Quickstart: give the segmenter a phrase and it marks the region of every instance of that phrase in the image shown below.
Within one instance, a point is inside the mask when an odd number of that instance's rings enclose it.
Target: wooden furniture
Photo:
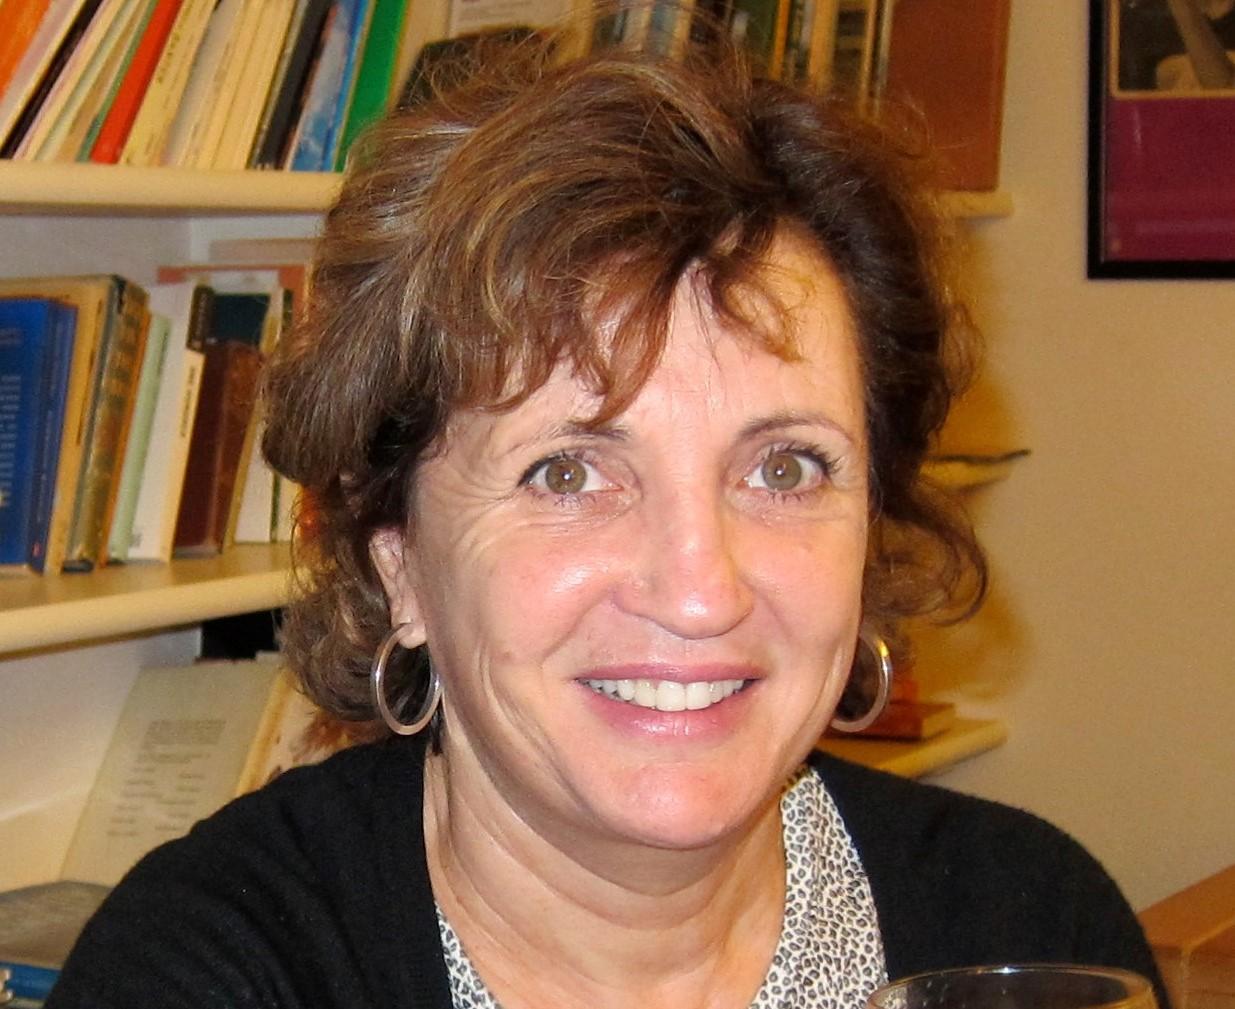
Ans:
[[[1235,1009],[1235,869],[1234,865],[1141,911],[1140,919],[1157,961],[1175,1009]]]

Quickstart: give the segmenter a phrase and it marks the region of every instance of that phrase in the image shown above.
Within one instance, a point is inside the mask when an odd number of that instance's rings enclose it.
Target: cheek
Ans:
[[[532,652],[547,653],[576,627],[583,615],[604,599],[615,575],[614,566],[621,553],[602,536],[545,535],[536,530],[461,544],[452,562],[453,572],[436,584],[437,613],[445,618],[444,628],[457,641],[465,639],[492,659],[533,658]]]

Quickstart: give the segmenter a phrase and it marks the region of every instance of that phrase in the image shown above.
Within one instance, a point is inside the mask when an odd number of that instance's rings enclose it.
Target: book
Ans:
[[[52,299],[0,299],[0,568],[7,572],[42,572],[46,551],[46,540],[62,429],[76,317],[75,310]]]
[[[101,127],[90,153],[90,160],[99,163],[116,163],[141,106],[142,100],[149,86],[182,4],[184,0],[157,0]]]
[[[31,160],[76,161],[85,146],[85,140],[110,95],[112,82],[118,78],[135,34],[140,29],[146,0],[119,0],[119,8],[114,19],[105,28],[97,44],[90,48],[84,39],[82,48],[89,48],[88,63],[73,87],[61,110],[50,124],[47,135],[27,152]],[[92,24],[92,29],[104,18],[101,11]]]
[[[57,75],[53,86],[37,117],[15,150],[14,157],[33,160],[46,145],[49,138],[75,106],[74,98],[81,93],[83,81],[100,59],[104,43],[124,6],[126,0],[103,0],[61,72]]]
[[[332,134],[335,124],[335,117],[345,85],[345,73],[355,22],[363,15],[362,0],[335,0],[323,30],[322,42],[298,127],[295,148],[289,152],[289,168],[296,171],[323,171],[332,165]]]
[[[214,0],[185,0],[173,23],[118,159],[120,163],[134,165],[155,165],[159,163],[214,6]]]
[[[184,477],[199,395],[204,361],[204,345],[212,311],[213,292],[209,287],[192,282],[151,284],[148,291],[151,309],[167,317],[170,325],[166,355],[152,422],[152,433],[140,479],[130,530],[127,561],[170,561],[172,554],[174,533],[183,489]]]
[[[295,119],[301,108],[314,52],[330,7],[330,0],[300,0],[296,8],[259,128],[249,166],[257,168],[276,168],[282,164]]]
[[[228,340],[206,344],[200,395],[191,440],[173,542],[173,554],[179,556],[214,554],[222,550],[239,468],[240,457],[256,399],[263,356],[257,346],[239,341]]]
[[[235,113],[238,95],[245,89],[245,73],[251,53],[257,42],[257,29],[261,19],[264,0],[241,0],[240,7],[231,23],[221,59],[208,86],[208,91],[197,113],[203,118],[201,127],[193,131],[192,140],[183,162],[184,166],[208,169],[213,167],[227,125]]]
[[[108,118],[111,109],[125,81],[128,77],[128,72],[140,50],[152,17],[160,0],[141,0],[137,15],[131,23],[116,61],[114,71],[104,83],[96,101],[92,102],[92,115],[83,132],[81,143],[76,153],[76,159],[83,162],[92,160],[92,154],[99,135]]]
[[[116,297],[100,349],[89,406],[90,416],[82,454],[81,469],[63,566],[65,571],[88,571],[106,562],[106,541],[118,489],[118,482],[134,401],[134,393],[141,366],[149,324],[148,297],[143,287],[116,275]]]
[[[276,656],[249,660],[201,661],[192,664],[142,669],[132,685],[80,817],[59,876],[112,886],[136,861],[159,844],[183,835],[195,822],[212,813],[234,797],[257,788],[291,766],[318,760],[351,741],[342,727],[321,713],[296,687]]]
[[[6,987],[16,998],[34,1000],[39,1003],[49,993],[68,954],[89,917],[96,911],[110,890],[110,886],[65,879],[26,887],[0,893],[0,970],[8,974]]]
[[[335,171],[343,171],[350,146],[360,131],[382,115],[389,106],[392,90],[393,73],[399,43],[402,37],[407,0],[373,0],[373,10],[357,72],[351,100],[341,132],[334,164]]]
[[[49,6],[49,0],[9,0],[4,9],[5,31],[0,38],[0,94],[4,93],[13,77],[22,58],[30,45]]]
[[[41,80],[46,69],[54,57],[62,39],[71,26],[77,12],[85,0],[51,0],[46,8],[13,69],[7,86],[0,95],[0,144],[6,139]]]
[[[56,470],[44,565],[44,572],[56,573],[61,570],[67,550],[69,531],[76,503],[87,433],[91,418],[91,404],[98,371],[103,336],[118,299],[117,278],[110,274],[66,277],[0,279],[0,296],[47,297],[72,305],[76,311],[76,324],[62,432]]]
[[[142,362],[133,397],[132,416],[123,452],[114,509],[107,533],[106,555],[108,562],[126,560],[130,549],[134,517],[152,434],[159,389],[167,360],[167,351],[172,321],[164,314],[152,312]]]
[[[0,147],[0,158],[12,158],[17,152],[35,123],[78,47],[100,5],[101,0],[84,0],[58,41],[50,59],[43,68],[36,85],[27,97],[19,113]]]
[[[234,30],[242,5],[242,0],[219,0],[212,10],[166,141],[161,159],[161,164],[188,167],[192,165],[203,140],[213,102],[217,100],[218,89],[222,84],[223,68],[231,59],[239,40]]]
[[[256,41],[250,49],[230,115],[224,125],[211,165],[214,169],[239,170],[248,167],[254,148],[264,106],[273,84],[273,79],[295,5],[295,0],[263,0],[255,27]]]
[[[941,187],[962,190],[994,190],[998,184],[1004,81],[1011,0],[917,0],[893,7],[885,96],[914,105],[924,116],[942,164]]]

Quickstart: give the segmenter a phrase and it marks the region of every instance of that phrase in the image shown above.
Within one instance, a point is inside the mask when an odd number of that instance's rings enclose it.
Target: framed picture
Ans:
[[[1235,278],[1235,62],[1235,0],[1091,0],[1090,51],[1088,273],[1094,278]]]

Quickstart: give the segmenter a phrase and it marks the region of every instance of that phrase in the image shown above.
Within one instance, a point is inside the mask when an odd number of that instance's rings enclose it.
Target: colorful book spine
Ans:
[[[152,434],[139,484],[139,492],[129,536],[128,561],[170,561],[176,522],[183,491],[185,470],[200,392],[203,364],[204,336],[211,326],[213,293],[209,287],[191,282],[155,284],[148,291],[152,307],[172,320],[172,327],[168,342],[167,355],[152,424]]]
[[[313,56],[330,8],[330,0],[305,0],[289,32],[288,42],[284,53],[285,59],[277,75],[277,81],[267,105],[252,163],[256,168],[277,168],[282,164],[296,115],[303,106],[304,95],[312,66]]]
[[[131,422],[124,450],[113,516],[109,527],[106,553],[109,561],[127,561],[131,541],[133,521],[140,489],[140,482],[148,454],[159,389],[164,373],[171,322],[166,315],[152,313],[141,370],[135,391]]]
[[[7,138],[30,97],[38,86],[48,65],[54,57],[62,39],[70,27],[83,0],[52,0],[41,18],[33,35],[25,47],[13,72],[8,85],[0,95],[0,142]]]
[[[13,158],[32,129],[71,61],[80,41],[85,36],[102,0],[86,0],[79,8],[55,47],[51,59],[43,69],[36,85],[27,98],[19,114],[0,147],[0,158]]]
[[[290,168],[296,171],[324,171],[333,162],[330,156],[331,133],[343,86],[345,66],[352,26],[360,0],[335,0],[332,13],[328,20],[312,82],[298,129],[297,145],[291,155]]]
[[[99,163],[115,163],[119,158],[122,148],[139,111],[141,103],[157,66],[159,58],[170,34],[183,0],[157,0],[101,127],[90,153],[90,160]]]
[[[106,560],[106,534],[115,500],[116,485],[133,404],[133,393],[140,370],[148,326],[147,295],[140,285],[117,277],[119,299],[97,365],[88,437],[85,444],[64,565],[64,570],[89,571]]]
[[[0,565],[6,570],[42,570],[47,519],[50,508],[46,483],[41,477],[48,466],[55,467],[67,379],[67,362],[72,344],[65,345],[64,312],[69,311],[51,299],[0,299]]]
[[[339,142],[334,167],[339,171],[343,170],[350,147],[359,132],[382,115],[388,107],[392,88],[392,78],[399,45],[403,32],[407,0],[374,0],[373,10],[353,93]]]
[[[0,94],[6,90],[14,75],[21,60],[31,43],[48,8],[50,0],[10,0],[4,5],[5,31],[0,38]]]

